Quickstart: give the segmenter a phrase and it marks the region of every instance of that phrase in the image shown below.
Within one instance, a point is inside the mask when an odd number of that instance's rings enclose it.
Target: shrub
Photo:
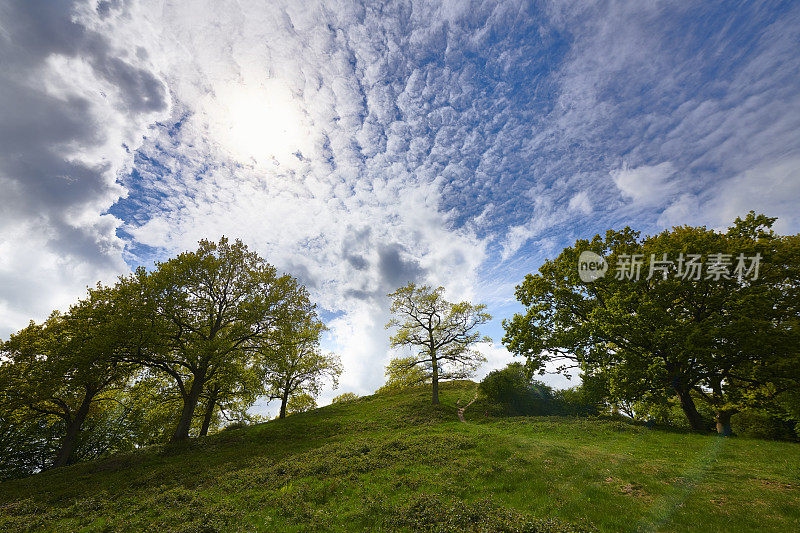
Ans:
[[[543,383],[531,379],[528,369],[520,363],[511,363],[506,368],[490,372],[479,384],[479,391],[491,402],[500,404],[506,408],[508,414],[526,415],[547,414],[552,410],[553,392],[551,388]]]
[[[556,411],[561,411],[553,414],[571,415],[574,416],[597,416],[600,412],[600,408],[586,392],[582,386],[572,387],[572,388],[555,391],[553,394],[555,402],[553,406]]]
[[[506,368],[490,372],[479,385],[479,389],[490,405],[500,405],[505,414],[514,415],[525,415],[596,416],[600,413],[605,403],[605,395],[599,394],[594,389],[581,386],[555,391],[546,384],[532,379],[529,369],[520,363],[511,363]]]
[[[350,402],[356,400],[360,397],[354,393],[350,392],[346,392],[339,395],[333,398],[331,402],[333,404]]]
[[[755,438],[771,439],[776,440],[796,440],[797,436],[795,432],[795,427],[793,423],[782,419],[765,411],[754,409],[746,409],[732,416],[731,423],[732,427],[737,435]]]

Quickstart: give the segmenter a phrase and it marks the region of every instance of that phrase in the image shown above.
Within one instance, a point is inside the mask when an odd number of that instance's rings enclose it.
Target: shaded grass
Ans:
[[[440,406],[431,406],[427,388],[367,397],[256,426],[234,430],[180,444],[153,448],[0,484],[0,529],[12,531],[353,531],[574,531],[595,528],[606,531],[775,531],[800,530],[800,444],[720,437],[656,430],[621,422],[559,417],[497,419],[486,415],[478,401],[465,411],[469,424],[457,423],[456,402],[465,405],[474,395],[475,383],[455,382],[442,385]]]

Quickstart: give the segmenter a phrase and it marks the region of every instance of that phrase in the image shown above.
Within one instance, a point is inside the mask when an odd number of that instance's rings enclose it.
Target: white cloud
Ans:
[[[799,10],[753,10],[748,17],[718,24],[706,4],[551,3],[530,17],[514,2],[386,4],[381,10],[351,2],[140,1],[118,2],[51,3],[37,11],[23,2],[7,3],[0,47],[14,40],[14,61],[0,75],[7,97],[0,104],[0,178],[6,198],[0,213],[0,334],[78,295],[84,286],[128,268],[120,259],[144,263],[192,247],[199,238],[240,237],[278,267],[300,276],[324,308],[341,312],[329,341],[348,363],[343,383],[366,390],[380,386],[386,354],[385,294],[408,278],[446,286],[452,298],[484,298],[505,311],[517,282],[565,244],[623,222],[647,230],[655,224],[694,222],[720,224],[750,208],[781,216],[781,229],[797,229],[797,166],[800,93],[797,82]],[[683,34],[686,20],[709,20],[707,35]],[[102,213],[126,193],[111,215]]]
[[[682,195],[664,211],[658,221],[661,226],[684,224],[708,225],[713,228],[722,229],[727,227],[738,217],[746,215],[750,210],[779,218],[773,228],[780,233],[791,233],[800,230],[800,211],[798,211],[798,198],[800,198],[800,157],[789,157],[773,162],[768,162],[747,170],[728,179],[720,181],[702,196]]]
[[[585,215],[592,213],[593,209],[591,199],[590,201],[588,191],[580,191],[569,199],[568,208],[571,210],[577,211]]]
[[[678,189],[677,181],[669,179],[677,172],[674,166],[670,161],[651,166],[645,165],[634,168],[624,166],[620,169],[611,172],[611,176],[615,184],[624,196],[640,206],[660,205],[666,203],[669,199]]]

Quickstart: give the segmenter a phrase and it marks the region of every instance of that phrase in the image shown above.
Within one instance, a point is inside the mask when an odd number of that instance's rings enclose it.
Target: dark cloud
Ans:
[[[358,230],[349,227],[348,237],[343,240],[342,247],[342,256],[350,266],[359,271],[366,271],[369,267],[369,262],[364,256],[370,245],[371,230],[369,227]]]
[[[404,259],[402,255],[403,249],[400,245],[381,246],[378,252],[379,257],[378,266],[383,286],[394,288],[409,282],[415,282],[425,276],[425,271],[415,259]]]
[[[96,146],[107,142],[105,128],[92,116],[93,102],[86,97],[53,95],[48,93],[38,75],[47,71],[44,61],[53,56],[80,58],[88,63],[96,76],[116,87],[122,108],[115,110],[129,116],[166,109],[166,88],[153,74],[128,62],[117,54],[105,37],[72,20],[73,3],[41,0],[10,1],[1,8],[6,32],[0,44],[0,132],[0,179],[5,180],[5,194],[14,200],[4,202],[3,213],[18,220],[27,216],[50,220],[55,226],[64,226],[64,217],[67,210],[92,204],[118,191],[109,163],[88,164],[70,156],[68,150],[81,146]],[[99,92],[94,98],[102,100],[108,96]],[[57,235],[54,240],[61,241],[68,236]]]
[[[7,263],[15,266],[13,271],[0,271],[0,306],[31,317],[46,313],[54,293],[61,292],[61,298],[81,285],[90,284],[122,267],[122,243],[116,236],[114,218],[99,216],[125,191],[116,182],[116,166],[125,144],[133,144],[154,113],[168,109],[166,86],[153,74],[141,66],[142,56],[114,46],[108,37],[84,25],[75,15],[76,1],[14,0],[0,3],[0,201],[0,244],[10,251]],[[119,2],[101,2],[96,15],[108,17],[118,12]],[[72,71],[70,61],[82,63],[80,68]],[[9,325],[0,323],[0,332]]]

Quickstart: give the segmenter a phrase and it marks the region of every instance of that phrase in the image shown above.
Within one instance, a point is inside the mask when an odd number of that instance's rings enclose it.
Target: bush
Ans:
[[[765,411],[754,409],[746,409],[732,416],[731,421],[731,426],[737,435],[755,438],[759,438],[777,440],[797,440],[797,436],[794,423],[784,420]]]
[[[551,388],[543,383],[531,379],[528,369],[520,363],[511,363],[506,368],[490,372],[479,384],[479,391],[491,402],[502,405],[509,415],[536,415],[549,414],[553,407],[553,392]]]
[[[600,414],[600,408],[589,394],[581,386],[577,386],[567,389],[559,390],[554,392],[554,403],[553,408],[559,412],[555,414],[578,416],[595,416]]]
[[[522,363],[511,363],[506,368],[490,372],[479,385],[479,390],[490,404],[496,404],[502,406],[504,414],[537,416],[542,415],[581,416],[594,416],[599,414],[605,400],[603,396],[598,396],[592,389],[581,386],[555,391],[546,384],[532,379],[529,371]]]
[[[346,392],[339,395],[333,398],[331,402],[333,404],[350,402],[356,400],[360,397],[354,393],[350,392]]]

